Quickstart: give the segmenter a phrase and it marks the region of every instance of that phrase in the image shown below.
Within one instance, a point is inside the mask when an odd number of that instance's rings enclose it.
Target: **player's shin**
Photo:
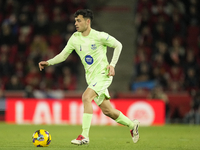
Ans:
[[[119,117],[115,120],[116,122],[125,126],[128,126],[131,130],[133,128],[134,124],[131,120],[122,113],[120,111]]]
[[[83,114],[82,123],[82,134],[81,135],[87,138],[89,137],[89,131],[91,124],[93,114],[85,113]]]

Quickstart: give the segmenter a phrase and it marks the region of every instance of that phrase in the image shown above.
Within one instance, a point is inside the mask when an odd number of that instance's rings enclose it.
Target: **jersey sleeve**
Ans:
[[[117,40],[112,36],[107,33],[103,32],[100,32],[100,40],[102,44],[109,47],[113,47],[115,43]]]
[[[70,38],[67,44],[61,52],[57,55],[51,59],[50,59],[46,61],[50,64],[48,65],[52,65],[60,63],[66,60],[67,58],[71,53],[74,49],[73,45],[72,38]]]
[[[102,44],[110,47],[114,48],[114,52],[112,57],[110,65],[114,67],[115,67],[117,63],[121,53],[122,48],[122,44],[116,39],[112,36],[104,32],[99,33],[101,34],[101,40]]]

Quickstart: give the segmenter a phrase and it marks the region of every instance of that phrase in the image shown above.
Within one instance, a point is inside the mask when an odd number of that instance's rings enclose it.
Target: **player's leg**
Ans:
[[[82,96],[82,100],[84,108],[84,113],[93,114],[93,112],[92,103],[91,103],[94,98],[98,96],[97,95],[96,92],[92,89],[91,88],[87,88],[83,94]]]
[[[91,123],[93,112],[92,103],[91,103],[93,99],[97,96],[96,92],[92,89],[91,88],[87,88],[83,94],[82,96],[82,100],[84,108],[84,111],[82,121],[82,132],[81,136],[82,135],[85,137],[89,137],[89,131]]]
[[[109,100],[104,100],[99,106],[104,114],[109,117],[116,121],[116,122],[125,126],[128,126],[130,129],[131,134],[133,142],[136,143],[138,141],[139,137],[139,131],[138,133],[139,124],[138,120],[131,121],[131,120],[118,110],[112,107],[112,106]]]
[[[92,119],[93,112],[92,103],[91,103],[93,99],[97,96],[96,92],[90,88],[87,88],[83,94],[82,97],[82,99],[84,110],[82,121],[82,131],[81,135],[78,136],[78,138],[71,141],[72,144],[80,145],[84,144],[88,144],[89,142],[89,131]]]
[[[111,102],[110,104],[110,100],[104,100],[99,106],[104,114],[109,117],[116,121],[117,122],[123,125],[127,126],[131,129],[133,128],[134,124],[133,122],[122,113],[118,110],[112,107]]]

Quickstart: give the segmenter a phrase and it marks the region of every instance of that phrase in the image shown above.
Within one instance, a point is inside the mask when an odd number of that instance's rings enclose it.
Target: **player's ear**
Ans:
[[[91,24],[91,20],[89,19],[87,19],[87,24],[90,25]]]

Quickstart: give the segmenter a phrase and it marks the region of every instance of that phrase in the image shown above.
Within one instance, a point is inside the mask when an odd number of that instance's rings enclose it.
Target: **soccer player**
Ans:
[[[46,67],[52,65],[57,64],[66,60],[70,53],[71,53],[74,49],[79,56],[85,69],[86,79],[88,86],[82,95],[82,99],[84,110],[82,121],[82,133],[75,139],[70,142],[76,145],[89,144],[89,131],[93,114],[92,101],[93,99],[105,115],[113,119],[118,123],[129,127],[131,134],[133,142],[136,143],[139,138],[139,134],[138,130],[139,126],[139,121],[135,119],[132,121],[123,114],[118,110],[112,107],[110,101],[110,96],[108,91],[108,87],[109,87],[115,74],[115,70],[114,68],[119,58],[122,48],[122,44],[112,36],[104,32],[100,32],[95,30],[91,28],[91,23],[93,19],[93,11],[86,9],[82,9],[77,11],[76,11],[74,15],[75,19],[75,26],[77,31],[71,36],[67,44],[61,52],[50,60],[44,61],[39,62],[40,71]],[[114,48],[113,56],[109,65],[106,54],[107,50],[107,46]]]

